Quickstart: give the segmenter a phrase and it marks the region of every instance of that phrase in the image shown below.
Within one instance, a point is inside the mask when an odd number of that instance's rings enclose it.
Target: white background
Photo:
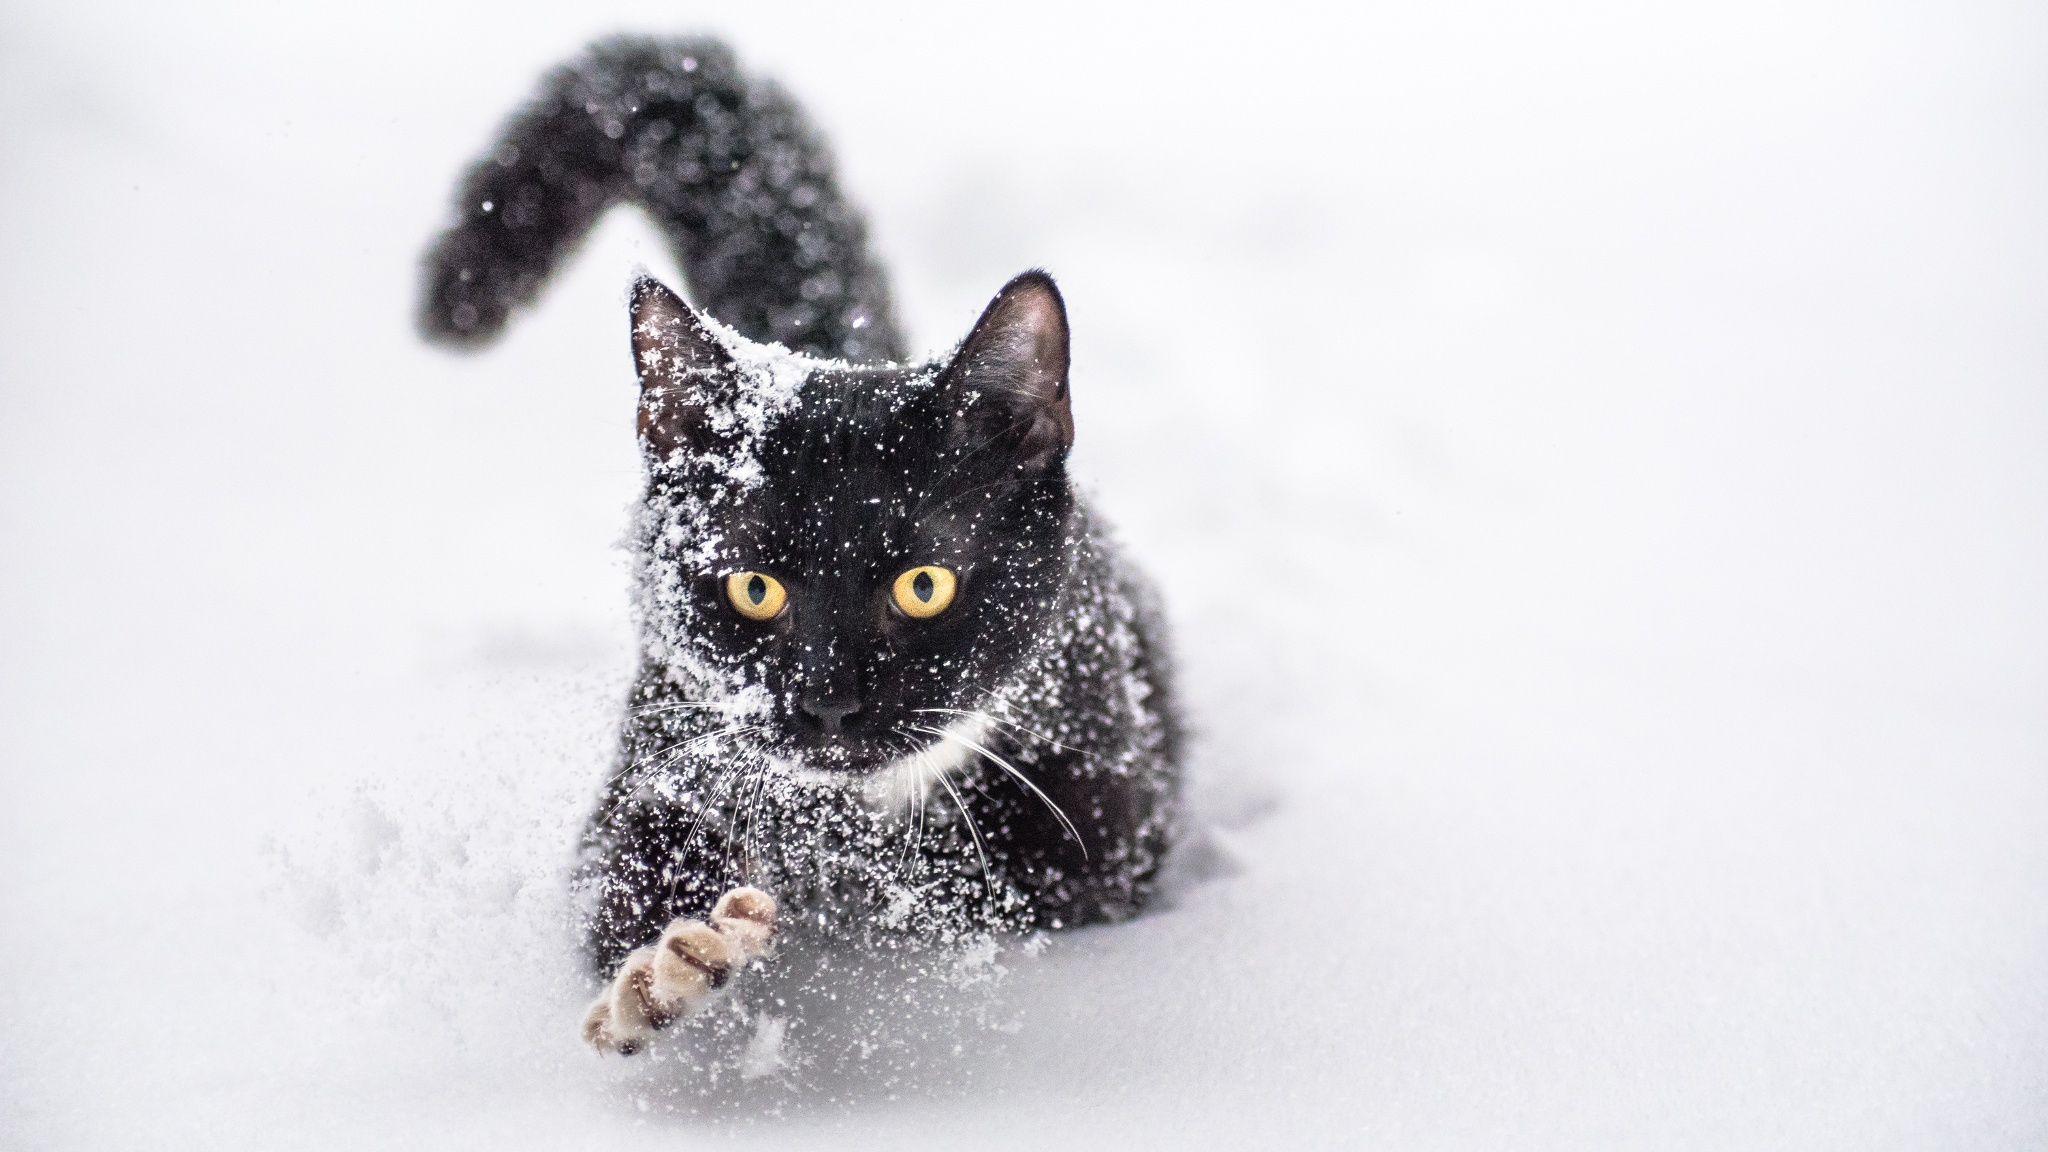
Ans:
[[[401,4],[8,7],[0,24],[0,1145],[37,1148],[742,1147],[2031,1148],[2048,1141],[2048,21],[2035,5],[1758,3],[1151,8],[677,4],[419,9]],[[597,1060],[573,1039],[582,983],[561,891],[580,812],[603,773],[630,646],[619,538],[636,481],[622,293],[633,266],[669,267],[643,221],[617,214],[496,349],[465,359],[426,349],[410,331],[417,253],[443,220],[454,177],[547,65],[611,29],[720,32],[809,103],[866,207],[918,348],[947,346],[1009,274],[1039,264],[1058,275],[1074,313],[1079,471],[1171,600],[1194,726],[1197,842],[1160,914],[1007,959],[1012,1033],[989,1033],[891,1080],[681,1097],[659,1090],[680,1065]]]

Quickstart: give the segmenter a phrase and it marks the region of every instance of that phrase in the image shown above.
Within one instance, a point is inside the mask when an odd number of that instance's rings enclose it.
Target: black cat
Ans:
[[[423,330],[458,345],[489,340],[611,203],[640,203],[670,235],[700,312],[648,278],[634,286],[631,313],[647,483],[633,534],[641,657],[616,770],[590,820],[580,884],[588,899],[587,946],[600,975],[618,974],[585,1030],[598,1045],[628,1051],[762,949],[775,918],[835,940],[958,942],[987,934],[1125,919],[1145,903],[1175,822],[1180,741],[1159,617],[1149,588],[1120,557],[1069,482],[1068,330],[1063,302],[1051,278],[1031,271],[1005,285],[955,352],[910,367],[859,217],[836,189],[829,156],[789,96],[742,71],[716,41],[616,38],[555,71],[461,185],[458,221],[427,257]]]

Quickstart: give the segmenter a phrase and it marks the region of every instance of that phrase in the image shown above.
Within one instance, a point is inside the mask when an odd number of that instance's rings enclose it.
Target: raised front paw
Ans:
[[[655,943],[631,952],[605,992],[593,1003],[582,1024],[582,1037],[601,1052],[615,1051],[628,1056],[645,1046],[656,1030],[696,1009],[750,960],[768,953],[778,905],[768,894],[749,886],[727,891],[715,905],[708,922],[675,919]]]

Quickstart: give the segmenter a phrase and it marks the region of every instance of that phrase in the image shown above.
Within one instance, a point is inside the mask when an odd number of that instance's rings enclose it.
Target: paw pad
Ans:
[[[778,908],[773,898],[759,889],[744,887],[725,892],[713,909],[709,923],[683,919],[672,922],[655,944],[630,953],[604,994],[588,1009],[581,1028],[583,1039],[598,1050],[630,1055],[644,1047],[654,1032],[695,1009],[747,962],[767,953]]]

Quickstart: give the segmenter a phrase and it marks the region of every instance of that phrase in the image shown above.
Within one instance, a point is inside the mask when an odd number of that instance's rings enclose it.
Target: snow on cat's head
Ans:
[[[751,341],[703,316],[654,279],[639,281],[632,300],[633,345],[641,386],[638,424],[649,476],[638,530],[637,598],[644,654],[685,698],[726,704],[765,753],[801,768],[859,778],[962,737],[948,725],[989,705],[1053,632],[1057,598],[1072,560],[1072,499],[1064,464],[1072,441],[1066,317],[1057,289],[1043,273],[1026,273],[1005,286],[955,352],[925,366],[859,365],[810,358]]]

